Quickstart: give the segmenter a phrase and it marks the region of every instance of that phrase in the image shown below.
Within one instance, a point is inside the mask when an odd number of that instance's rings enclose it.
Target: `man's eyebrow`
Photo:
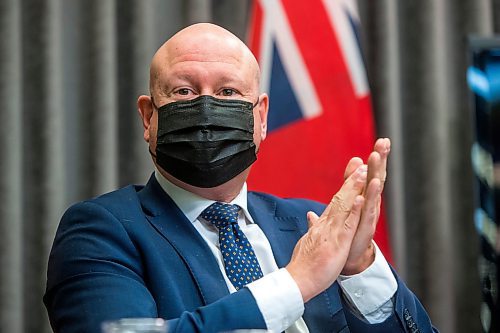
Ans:
[[[232,84],[236,84],[240,86],[248,86],[248,84],[245,79],[237,75],[224,75],[220,77],[219,77],[216,82],[219,85]]]
[[[171,81],[175,81],[179,80],[188,82],[192,82],[193,80],[193,76],[187,73],[180,73],[178,74],[172,75],[168,75],[168,77],[165,81],[167,84],[171,82]]]
[[[159,81],[159,83],[158,87],[161,92],[166,93],[170,93],[170,89],[172,89],[177,85],[184,82],[188,84],[189,84],[194,81],[192,75],[186,73],[182,73],[178,75],[169,75],[163,80]]]

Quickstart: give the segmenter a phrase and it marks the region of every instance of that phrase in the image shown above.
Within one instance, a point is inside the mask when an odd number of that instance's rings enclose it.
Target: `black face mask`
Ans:
[[[258,104],[237,100],[226,100],[204,95],[191,100],[173,102],[158,108],[158,124],[156,154],[156,161],[160,167],[176,178],[193,186],[206,188],[218,186],[232,179],[251,165],[256,159],[256,151],[253,139],[253,108]]]

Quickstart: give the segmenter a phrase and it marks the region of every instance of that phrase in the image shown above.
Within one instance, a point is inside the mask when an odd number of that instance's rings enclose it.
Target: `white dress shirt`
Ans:
[[[261,229],[253,220],[247,208],[247,187],[245,183],[239,194],[231,203],[241,207],[238,224],[252,246],[260,265],[264,277],[247,285],[255,299],[266,323],[268,330],[272,332],[303,333],[309,333],[307,327],[301,316],[304,310],[304,304],[299,288],[286,269],[279,269],[275,261],[269,241]],[[362,273],[351,276],[340,276],[338,281],[353,310],[364,319],[371,323],[381,322],[390,316],[393,306],[391,299],[397,288],[397,283],[385,259],[376,245],[376,251],[375,262]],[[155,175],[161,187],[172,199],[204,239],[219,264],[219,268],[231,293],[236,291],[226,275],[218,240],[218,230],[211,224],[198,216],[215,201],[206,199],[185,190],[171,183],[156,170]]]

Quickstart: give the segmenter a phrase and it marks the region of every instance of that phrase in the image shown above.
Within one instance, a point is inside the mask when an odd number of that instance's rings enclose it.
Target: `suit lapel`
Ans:
[[[158,232],[174,247],[178,254],[189,268],[202,296],[204,304],[210,304],[230,293],[228,289],[217,262],[205,241],[191,223],[173,201],[163,190],[153,175],[147,184],[138,194],[143,208],[149,221]]]
[[[263,231],[270,243],[274,257],[279,268],[286,266],[289,262],[295,245],[305,231],[299,230],[299,220],[297,217],[281,216],[276,216],[276,203],[267,199],[264,197],[249,191],[248,198],[248,209],[254,221]]]
[[[277,265],[281,268],[286,266],[290,261],[294,248],[300,237],[307,232],[305,220],[301,223],[300,219],[305,219],[305,217],[291,216],[281,216],[277,210],[276,202],[269,199],[257,193],[250,192],[248,196],[248,206],[251,215],[254,220],[264,232],[270,243]],[[334,284],[328,289],[309,301],[305,306],[305,311],[303,317],[308,327],[310,332],[337,332],[343,329],[348,332],[347,324],[342,309],[342,305],[338,285]]]

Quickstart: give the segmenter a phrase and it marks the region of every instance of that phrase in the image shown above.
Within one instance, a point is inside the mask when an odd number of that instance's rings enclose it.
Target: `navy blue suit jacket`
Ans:
[[[54,332],[70,333],[99,333],[101,321],[127,317],[161,317],[169,320],[169,332],[216,332],[249,328],[267,328],[251,292],[246,288],[230,295],[217,263],[206,243],[172,200],[161,188],[153,175],[146,186],[129,186],[114,192],[72,206],[64,215],[59,226],[49,260],[47,288],[44,300]],[[395,312],[382,324],[369,325],[353,315],[344,307],[340,289],[336,283],[306,304],[303,318],[311,332],[418,332],[432,332],[430,320],[418,300],[398,278],[398,290],[394,298]],[[323,205],[308,200],[282,199],[265,194],[249,192],[248,207],[254,220],[265,233],[271,245],[278,267],[284,267],[289,261],[296,242],[307,230],[306,212],[311,210],[321,213]]]

